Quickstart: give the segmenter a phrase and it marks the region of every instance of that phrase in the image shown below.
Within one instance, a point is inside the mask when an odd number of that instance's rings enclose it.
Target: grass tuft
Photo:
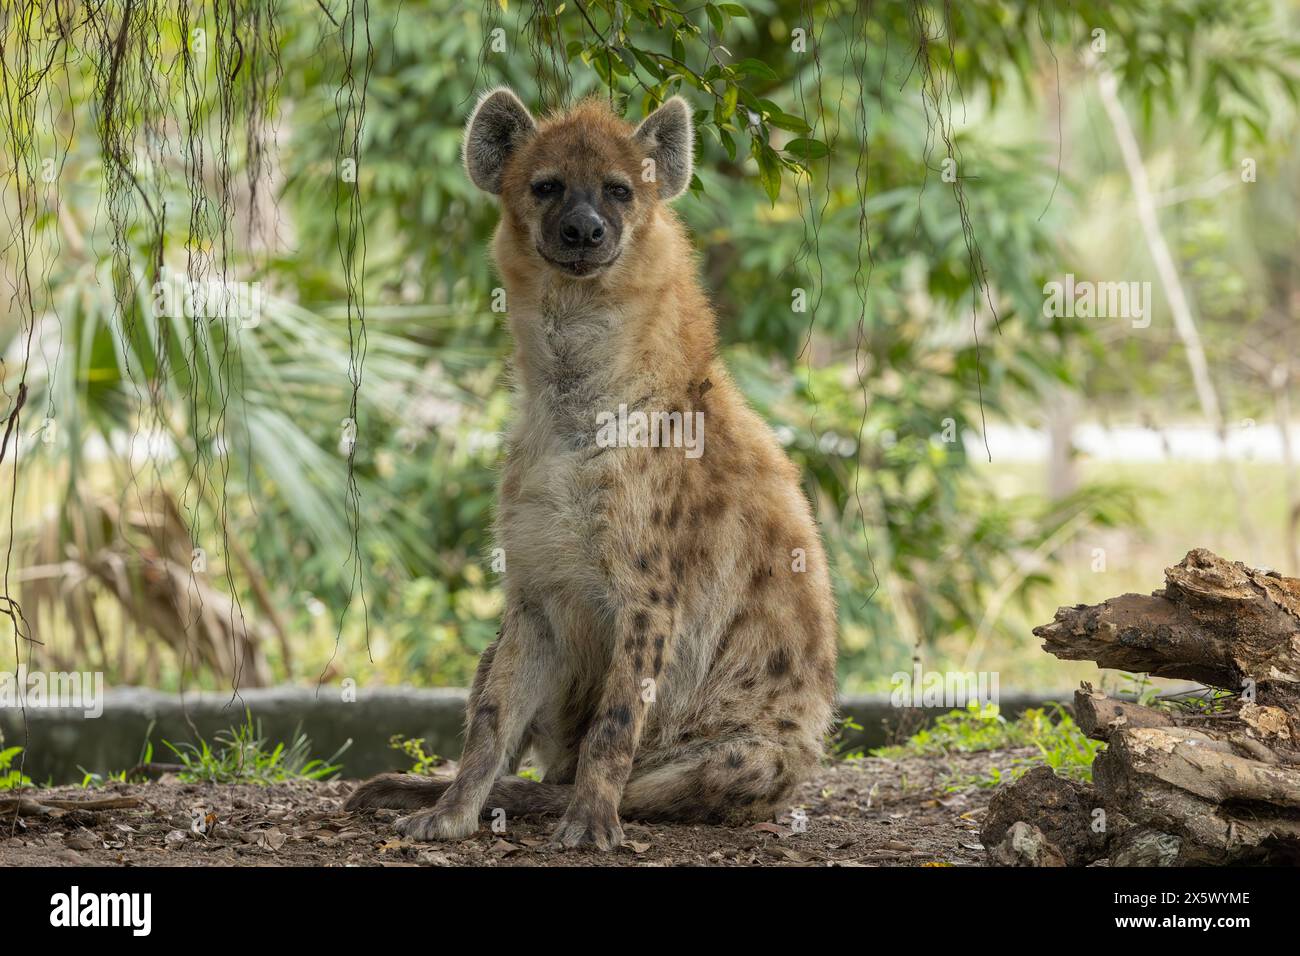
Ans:
[[[200,737],[197,744],[163,742],[174,754],[184,769],[176,775],[185,783],[246,783],[267,785],[298,780],[324,780],[335,776],[342,768],[335,762],[351,745],[350,739],[333,755],[324,760],[310,757],[310,739],[298,729],[287,747],[283,742],[272,745],[263,736],[260,720],[255,725],[248,711],[242,725],[218,733],[212,744]]]
[[[1092,761],[1105,744],[1087,738],[1061,705],[1028,709],[1010,722],[993,707],[982,708],[973,702],[966,710],[954,710],[936,719],[933,726],[920,730],[901,745],[874,749],[871,756],[896,759],[1031,748],[1038,752],[1031,756],[1015,758],[1007,771],[996,767],[975,773],[954,772],[945,779],[945,787],[950,791],[979,787],[986,788],[1012,782],[1036,766],[1048,766],[1060,775],[1083,782],[1092,782]]]

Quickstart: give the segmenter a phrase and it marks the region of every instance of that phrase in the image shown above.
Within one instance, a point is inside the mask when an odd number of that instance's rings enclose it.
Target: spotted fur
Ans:
[[[411,810],[398,829],[420,838],[462,838],[476,829],[484,812],[563,813],[554,838],[562,845],[616,846],[621,840],[620,818],[738,822],[779,811],[817,763],[832,715],[835,686],[835,613],[824,552],[796,470],[765,423],[747,405],[718,358],[715,316],[701,287],[686,232],[665,203],[690,181],[690,112],[682,100],[667,104],[634,130],[595,100],[538,123],[518,112],[514,95],[497,91],[486,96],[468,127],[466,155],[475,182],[498,185],[502,212],[493,250],[507,293],[517,400],[499,492],[495,534],[506,555],[506,609],[499,638],[483,656],[470,697],[465,750],[453,781],[384,776],[363,785],[348,802],[351,808],[385,806]],[[578,277],[545,257],[547,204],[535,194],[538,172],[595,197],[612,177],[633,183],[632,196],[618,206],[618,248],[608,264]],[[614,412],[622,402],[631,409],[704,413],[704,454],[691,460],[681,448],[600,447],[595,439],[598,412]],[[545,772],[542,784],[508,775],[527,751]],[[485,109],[492,123],[477,128]]]

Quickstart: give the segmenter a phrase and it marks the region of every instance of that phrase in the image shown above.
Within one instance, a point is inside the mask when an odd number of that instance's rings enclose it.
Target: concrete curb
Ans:
[[[340,759],[345,777],[365,777],[377,772],[408,768],[411,761],[388,746],[392,734],[425,738],[425,751],[451,757],[460,754],[467,690],[459,688],[357,688],[355,702],[345,702],[340,687],[281,687],[245,690],[236,698],[228,693],[191,693],[184,696],[143,688],[117,688],[104,691],[102,716],[88,720],[79,708],[27,708],[25,735],[22,711],[15,708],[0,708],[0,729],[6,745],[26,747],[24,772],[37,784],[80,782],[84,770],[107,774],[136,766],[148,735],[154,743],[154,761],[172,762],[175,758],[162,742],[191,742],[196,732],[210,743],[217,733],[243,721],[246,706],[268,740],[288,743],[299,729],[311,739],[313,757],[327,758],[351,739],[352,744]],[[888,693],[842,698],[841,716],[851,717],[863,730],[846,735],[846,744],[853,748],[875,747],[890,742],[889,729],[898,724],[902,711],[891,706]],[[1073,700],[1071,690],[1053,694],[1001,693],[1000,710],[1007,717],[1048,702]],[[927,720],[952,708],[925,709]]]

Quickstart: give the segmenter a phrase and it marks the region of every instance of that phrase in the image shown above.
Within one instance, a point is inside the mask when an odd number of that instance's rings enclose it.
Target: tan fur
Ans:
[[[484,656],[471,696],[467,742],[457,778],[450,786],[376,780],[355,795],[349,806],[432,806],[402,820],[398,828],[421,838],[466,836],[495,799],[512,802],[507,812],[567,808],[555,836],[559,844],[613,846],[622,838],[618,817],[735,821],[772,814],[816,765],[831,718],[835,688],[835,614],[825,557],[797,472],[764,422],[749,409],[716,355],[715,317],[697,279],[692,249],[681,223],[640,175],[645,154],[630,128],[597,101],[546,121],[511,154],[500,175],[502,214],[493,250],[507,293],[518,393],[500,492],[496,532],[506,557],[506,610],[500,638]],[[576,278],[550,265],[538,252],[539,206],[528,187],[539,168],[576,183],[619,174],[635,183],[635,196],[622,216],[621,252],[611,266],[589,278]],[[621,402],[634,410],[704,412],[704,454],[692,460],[679,448],[597,447],[597,414],[616,411]],[[497,779],[529,748],[545,774],[545,785]],[[793,570],[802,552],[807,570]]]

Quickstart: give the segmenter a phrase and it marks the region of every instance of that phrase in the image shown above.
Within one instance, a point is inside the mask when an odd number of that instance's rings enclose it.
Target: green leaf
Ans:
[[[769,111],[766,120],[772,125],[787,131],[799,133],[807,133],[812,131],[804,119],[800,117],[780,111],[773,112]]]
[[[765,80],[776,81],[780,79],[779,75],[767,64],[754,58],[745,58],[731,65],[741,75],[754,76]]]
[[[782,164],[779,157],[769,144],[755,138],[751,142],[751,152],[758,164],[760,181],[773,206],[780,194]]]
[[[652,75],[657,80],[663,76],[663,69],[658,62],[645,52],[638,48],[634,47],[630,47],[631,51],[635,57],[636,61]]]
[[[722,100],[722,111],[721,115],[723,120],[729,119],[735,112],[738,100],[739,92],[737,88],[733,85],[729,85],[724,94]]]
[[[716,5],[709,2],[706,6],[706,12],[710,22],[715,32],[719,34],[723,32],[725,25],[725,18],[723,14]]]
[[[719,134],[720,139],[727,153],[730,160],[734,162],[737,155],[736,143],[728,131],[720,129]]]
[[[829,155],[829,149],[826,144],[816,139],[801,138],[790,141],[783,149],[788,153],[807,159],[818,159]]]

